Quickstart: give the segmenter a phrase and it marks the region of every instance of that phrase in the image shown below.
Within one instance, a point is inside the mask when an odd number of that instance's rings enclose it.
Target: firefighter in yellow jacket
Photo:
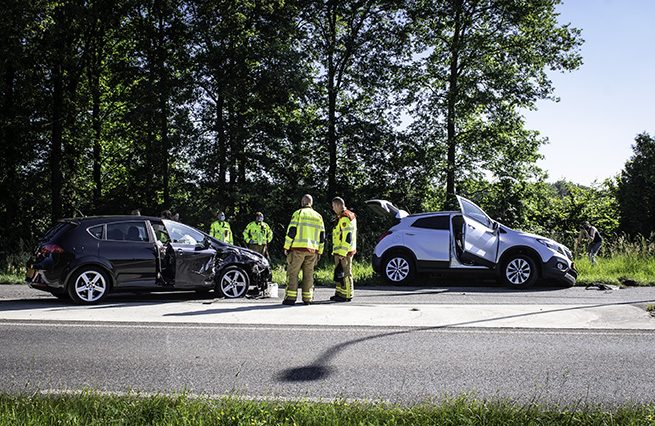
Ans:
[[[337,282],[334,295],[329,299],[335,301],[348,302],[352,300],[354,288],[353,289],[352,263],[353,257],[356,252],[356,242],[357,226],[356,215],[351,211],[346,208],[344,200],[340,197],[335,197],[332,201],[332,205],[333,211],[337,214],[335,226],[333,230],[333,246],[332,253],[334,257],[336,271],[340,266],[343,272],[343,278]]]
[[[218,220],[212,223],[210,229],[210,236],[211,236],[229,244],[233,244],[233,237],[230,225],[226,220],[225,213],[221,211],[217,216]]]
[[[269,225],[265,223],[263,213],[257,211],[254,221],[248,224],[243,232],[243,238],[249,248],[263,255],[267,256],[267,245],[272,241],[273,235],[272,231]]]
[[[307,194],[302,197],[300,209],[294,212],[286,232],[284,247],[284,253],[287,257],[287,283],[283,305],[295,305],[298,293],[298,277],[302,268],[303,276],[301,285],[303,303],[307,305],[313,302],[313,268],[323,252],[325,241],[325,230],[322,216],[312,208],[313,200],[311,196]]]

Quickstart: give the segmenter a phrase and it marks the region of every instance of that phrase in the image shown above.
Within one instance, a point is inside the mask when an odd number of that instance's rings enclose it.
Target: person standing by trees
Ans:
[[[597,263],[595,258],[602,245],[602,237],[596,228],[587,221],[586,220],[580,229],[580,233],[576,241],[575,248],[577,252],[577,247],[581,240],[586,237],[590,242],[587,248],[587,253],[592,263],[595,264]]]
[[[352,264],[353,257],[356,252],[356,238],[357,226],[356,215],[351,211],[346,208],[344,200],[340,197],[335,197],[332,201],[332,207],[334,212],[338,215],[335,219],[336,222],[333,231],[333,248],[332,253],[334,257],[335,264],[335,268],[341,267],[343,271],[343,279],[337,283],[335,290],[335,294],[329,300],[347,302],[352,301],[353,293],[353,287]]]
[[[293,213],[292,217],[287,229],[284,247],[284,253],[287,258],[287,284],[283,305],[294,305],[297,299],[298,287],[298,278],[301,268],[303,273],[302,284],[302,299],[304,304],[309,305],[313,300],[313,268],[323,252],[325,241],[325,230],[322,216],[312,208],[313,198],[307,193],[301,200],[301,208]]]
[[[230,225],[226,220],[225,213],[221,210],[217,215],[218,220],[212,223],[210,230],[210,236],[211,236],[229,244],[233,244],[233,237]]]
[[[243,236],[244,240],[250,249],[268,257],[267,249],[267,245],[272,241],[273,235],[271,228],[264,220],[264,214],[258,211],[255,216],[255,220],[248,224],[243,232]]]

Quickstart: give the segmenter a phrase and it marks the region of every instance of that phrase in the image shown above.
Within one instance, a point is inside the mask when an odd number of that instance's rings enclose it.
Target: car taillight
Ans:
[[[56,253],[62,253],[65,251],[61,247],[55,244],[47,244],[42,246],[41,245],[40,253],[44,255]]]
[[[378,243],[387,236],[393,233],[391,231],[387,231],[383,233],[379,238]]]

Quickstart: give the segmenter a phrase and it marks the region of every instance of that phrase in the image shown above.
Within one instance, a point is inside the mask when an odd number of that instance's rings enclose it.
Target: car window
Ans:
[[[70,229],[75,228],[75,224],[67,222],[60,222],[48,231],[41,239],[43,241],[50,241],[54,239],[56,235],[62,234]]]
[[[493,226],[493,221],[487,216],[485,212],[481,210],[478,206],[463,198],[460,198],[460,200],[464,216],[473,219],[490,228]]]
[[[170,241],[169,235],[167,230],[163,223],[151,223],[155,235],[156,241],[159,242],[166,243]]]
[[[439,215],[437,216],[432,216],[420,218],[415,221],[411,226],[419,228],[441,230],[449,230],[449,216]]]
[[[141,221],[129,221],[131,222],[107,223],[106,240],[125,241],[148,241],[148,234],[147,234],[145,222]]]
[[[104,226],[102,225],[96,225],[98,226],[91,227],[86,230],[93,236],[98,239],[102,239],[103,232]]]
[[[188,245],[194,245],[202,243],[205,237],[201,232],[192,228],[175,221],[163,220],[164,224],[173,243]]]

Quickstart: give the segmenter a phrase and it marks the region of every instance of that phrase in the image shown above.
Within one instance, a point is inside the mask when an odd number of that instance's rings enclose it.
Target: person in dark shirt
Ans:
[[[587,248],[587,254],[592,263],[595,264],[597,263],[596,256],[602,245],[603,239],[598,230],[587,221],[580,227],[580,233],[577,239],[576,244],[576,249],[577,246],[583,238],[587,238],[590,242]]]

